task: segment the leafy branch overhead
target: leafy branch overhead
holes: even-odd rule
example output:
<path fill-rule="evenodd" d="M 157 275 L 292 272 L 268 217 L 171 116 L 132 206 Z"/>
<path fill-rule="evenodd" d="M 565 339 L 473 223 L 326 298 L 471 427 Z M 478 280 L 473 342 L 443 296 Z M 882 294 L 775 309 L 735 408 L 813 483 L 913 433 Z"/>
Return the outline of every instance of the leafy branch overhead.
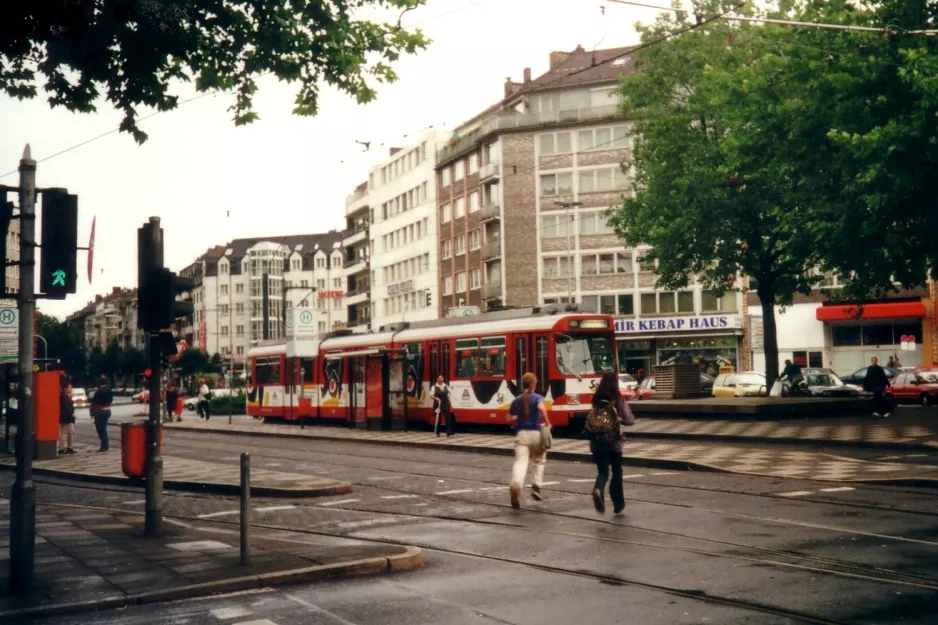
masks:
<path fill-rule="evenodd" d="M 124 114 L 120 130 L 131 133 L 139 143 L 147 139 L 137 124 L 141 105 L 162 111 L 175 109 L 180 99 L 169 90 L 174 80 L 192 82 L 199 92 L 220 91 L 235 95 L 231 109 L 236 126 L 257 120 L 253 105 L 258 78 L 269 74 L 298 86 L 293 113 L 306 116 L 317 115 L 321 83 L 328 84 L 366 104 L 376 98 L 376 83 L 393 82 L 397 77 L 391 65 L 404 54 L 413 54 L 430 44 L 420 30 L 407 31 L 396 17 L 390 22 L 372 21 L 357 16 L 391 11 L 397 17 L 423 4 L 424 0 L 131 0 L 32 0 L 7 4 L 0 29 L 0 91 L 20 99 L 36 97 L 41 90 L 48 94 L 49 104 L 80 112 L 92 112 L 101 96 Z"/>

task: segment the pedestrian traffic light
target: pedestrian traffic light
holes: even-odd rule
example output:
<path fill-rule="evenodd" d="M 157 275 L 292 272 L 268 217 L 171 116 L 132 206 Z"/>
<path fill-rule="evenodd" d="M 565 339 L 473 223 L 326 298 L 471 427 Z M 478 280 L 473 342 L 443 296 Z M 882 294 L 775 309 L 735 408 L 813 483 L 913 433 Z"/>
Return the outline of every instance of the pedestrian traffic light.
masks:
<path fill-rule="evenodd" d="M 164 268 L 158 268 L 145 275 L 139 289 L 138 298 L 138 326 L 142 329 L 149 332 L 158 332 L 170 327 L 177 318 L 194 314 L 194 308 L 191 302 L 176 301 L 176 296 L 185 293 L 194 288 L 194 282 L 184 278 L 180 278 L 174 273 Z"/>
<path fill-rule="evenodd" d="M 76 195 L 71 195 L 64 189 L 47 189 L 42 192 L 40 275 L 40 290 L 48 299 L 65 299 L 66 295 L 76 293 L 77 277 L 77 255 L 78 199 Z"/>

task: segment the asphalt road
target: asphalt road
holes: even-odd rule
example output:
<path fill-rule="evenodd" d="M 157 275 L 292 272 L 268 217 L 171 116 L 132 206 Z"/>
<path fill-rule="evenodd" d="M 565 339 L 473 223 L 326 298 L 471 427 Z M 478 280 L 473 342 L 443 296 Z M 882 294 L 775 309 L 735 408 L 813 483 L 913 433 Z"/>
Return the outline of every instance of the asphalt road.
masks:
<path fill-rule="evenodd" d="M 165 453 L 235 464 L 241 451 L 250 451 L 254 467 L 340 478 L 356 485 L 353 494 L 306 501 L 255 500 L 255 508 L 275 506 L 280 509 L 255 513 L 254 523 L 298 541 L 313 541 L 321 534 L 419 545 L 425 549 L 425 569 L 388 577 L 286 587 L 258 592 L 36 621 L 42 623 L 221 623 L 263 625 L 319 623 L 538 623 L 644 623 L 934 623 L 938 587 L 938 504 L 933 490 L 842 484 L 733 475 L 624 468 L 628 505 L 623 516 L 597 515 L 588 496 L 594 471 L 590 464 L 548 461 L 546 501 L 537 504 L 526 496 L 521 512 L 510 509 L 506 487 L 511 463 L 507 457 L 334 442 L 224 436 L 189 432 L 166 432 Z M 38 500 L 142 511 L 140 490 L 41 480 Z M 167 492 L 164 513 L 176 522 L 225 528 L 236 522 L 237 500 Z M 89 421 L 78 425 L 83 440 L 95 438 Z M 8 491 L 11 474 L 0 474 L 0 492 Z"/>

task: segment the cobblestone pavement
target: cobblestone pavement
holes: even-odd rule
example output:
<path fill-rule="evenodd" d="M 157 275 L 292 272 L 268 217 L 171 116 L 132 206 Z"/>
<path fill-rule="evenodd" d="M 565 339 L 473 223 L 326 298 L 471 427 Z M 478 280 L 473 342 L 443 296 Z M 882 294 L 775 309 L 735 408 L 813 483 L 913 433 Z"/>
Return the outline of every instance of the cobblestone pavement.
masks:
<path fill-rule="evenodd" d="M 786 477 L 833 481 L 859 482 L 900 481 L 938 481 L 938 466 L 929 464 L 911 464 L 900 462 L 869 461 L 832 454 L 770 447 L 751 449 L 733 447 L 716 442 L 696 442 L 692 441 L 664 442 L 631 439 L 626 443 L 625 463 L 645 467 L 686 468 L 777 477 Z M 452 438 L 438 437 L 430 432 L 383 432 L 324 426 L 307 426 L 304 430 L 293 424 L 266 424 L 259 421 L 242 420 L 231 425 L 221 422 L 194 422 L 169 425 L 168 429 L 175 431 L 212 432 L 233 432 L 251 435 L 336 440 L 470 451 L 492 451 L 509 454 L 514 446 L 514 439 L 506 434 L 458 434 Z M 552 458 L 589 459 L 589 443 L 581 439 L 555 439 L 549 454 Z"/>
<path fill-rule="evenodd" d="M 280 582 L 324 579 L 342 575 L 371 574 L 422 566 L 419 549 L 355 541 L 340 541 L 324 537 L 317 543 L 294 544 L 260 534 L 253 536 L 250 565 L 241 565 L 238 532 L 214 528 L 203 529 L 167 520 L 160 538 L 143 537 L 144 516 L 123 511 L 68 505 L 41 505 L 37 513 L 36 565 L 34 591 L 29 597 L 5 596 L 9 575 L 9 501 L 0 499 L 0 622 L 12 622 L 27 615 L 72 612 L 264 586 Z"/>
<path fill-rule="evenodd" d="M 238 492 L 240 488 L 240 457 L 236 455 L 226 458 L 226 462 L 210 462 L 168 455 L 164 449 L 164 483 L 166 488 L 227 493 Z M 76 444 L 76 454 L 60 456 L 55 459 L 34 462 L 33 467 L 37 474 L 46 474 L 67 477 L 79 477 L 88 480 L 112 482 L 131 482 L 122 472 L 120 451 L 116 450 L 105 453 L 95 453 L 96 447 L 91 445 Z M 259 495 L 296 497 L 340 494 L 350 492 L 351 486 L 346 482 L 291 473 L 254 469 L 251 473 L 252 491 Z M 12 456 L 0 457 L 0 466 L 15 467 L 15 460 Z"/>

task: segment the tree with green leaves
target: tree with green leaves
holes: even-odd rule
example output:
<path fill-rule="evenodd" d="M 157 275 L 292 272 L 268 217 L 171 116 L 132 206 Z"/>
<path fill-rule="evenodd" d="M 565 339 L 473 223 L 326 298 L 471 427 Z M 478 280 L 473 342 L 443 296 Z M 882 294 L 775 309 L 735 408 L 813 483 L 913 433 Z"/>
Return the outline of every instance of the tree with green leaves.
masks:
<path fill-rule="evenodd" d="M 819 269 L 850 277 L 854 295 L 893 285 L 891 275 L 910 285 L 924 279 L 934 245 L 923 240 L 934 226 L 899 245 L 889 233 L 901 216 L 895 211 L 912 187 L 910 178 L 922 183 L 928 171 L 910 162 L 911 155 L 897 159 L 887 175 L 880 167 L 896 149 L 891 121 L 902 117 L 898 109 L 920 110 L 923 98 L 914 93 L 934 91 L 929 79 L 905 76 L 906 88 L 886 88 L 906 72 L 897 63 L 899 42 L 846 32 L 715 21 L 691 29 L 694 17 L 678 13 L 641 28 L 644 42 L 675 35 L 666 42 L 637 51 L 633 72 L 622 79 L 623 112 L 632 122 L 633 151 L 627 166 L 632 167 L 634 195 L 608 214 L 617 233 L 631 244 L 648 244 L 647 258 L 656 260 L 660 288 L 682 289 L 695 280 L 717 292 L 741 287 L 740 278 L 748 276 L 762 306 L 767 376 L 772 381 L 779 374 L 775 306 L 789 304 L 796 292 L 808 292 L 823 279 Z M 863 11 L 839 1 L 786 6 L 786 19 L 846 23 L 887 23 L 882 6 Z M 937 220 L 933 197 L 915 212 L 914 228 Z M 716 15 L 735 5 L 718 1 L 701 7 L 703 15 Z M 908 137 L 935 124 L 934 113 L 921 115 L 920 125 L 907 130 Z M 911 269 L 894 252 L 912 252 L 917 266 Z M 911 97 L 918 104 L 895 103 L 892 92 Z M 873 144 L 886 151 L 877 158 L 866 152 Z M 915 145 L 934 143 L 934 130 Z M 916 173 L 899 173 L 900 163 Z"/>
<path fill-rule="evenodd" d="M 123 348 L 117 340 L 111 340 L 108 345 L 104 353 L 103 366 L 104 364 L 104 375 L 108 376 L 113 386 L 116 378 L 122 373 L 121 369 L 122 361 Z"/>
<path fill-rule="evenodd" d="M 83 380 L 85 376 L 85 355 L 81 345 L 83 328 L 80 324 L 72 323 L 64 323 L 53 317 L 40 312 L 37 315 L 37 324 L 38 334 L 45 339 L 48 350 L 48 358 L 59 360 L 64 371 L 77 382 Z"/>
<path fill-rule="evenodd" d="M 142 350 L 132 347 L 122 349 L 120 369 L 125 384 L 134 385 L 138 375 L 142 374 L 147 368 L 146 355 Z"/>
<path fill-rule="evenodd" d="M 88 359 L 88 375 L 92 382 L 96 385 L 98 377 L 109 375 L 107 367 L 106 359 L 104 350 L 96 343 L 91 349 Z"/>
<path fill-rule="evenodd" d="M 239 126 L 258 119 L 252 105 L 259 77 L 270 75 L 297 86 L 293 113 L 311 116 L 316 114 L 322 82 L 366 103 L 376 98 L 375 83 L 396 81 L 392 64 L 404 54 L 413 54 L 430 43 L 419 30 L 407 31 L 399 21 L 406 12 L 424 4 L 424 0 L 352 0 L 338 3 L 319 0 L 273 0 L 269 2 L 225 2 L 221 0 L 103 0 L 96 2 L 69 0 L 35 0 L 6 4 L 0 34 L 0 91 L 19 99 L 36 97 L 40 88 L 48 94 L 49 104 L 80 112 L 93 112 L 102 96 L 125 115 L 119 129 L 131 133 L 139 143 L 147 138 L 138 125 L 141 105 L 165 112 L 179 106 L 179 96 L 173 93 L 173 82 L 192 82 L 198 92 L 232 92 L 234 123 Z M 384 11 L 389 21 L 373 21 L 364 16 Z"/>
<path fill-rule="evenodd" d="M 210 362 L 208 357 L 205 353 L 198 349 L 189 348 L 185 350 L 174 364 L 174 367 L 180 371 L 184 375 L 192 375 L 205 372 L 210 368 Z"/>

